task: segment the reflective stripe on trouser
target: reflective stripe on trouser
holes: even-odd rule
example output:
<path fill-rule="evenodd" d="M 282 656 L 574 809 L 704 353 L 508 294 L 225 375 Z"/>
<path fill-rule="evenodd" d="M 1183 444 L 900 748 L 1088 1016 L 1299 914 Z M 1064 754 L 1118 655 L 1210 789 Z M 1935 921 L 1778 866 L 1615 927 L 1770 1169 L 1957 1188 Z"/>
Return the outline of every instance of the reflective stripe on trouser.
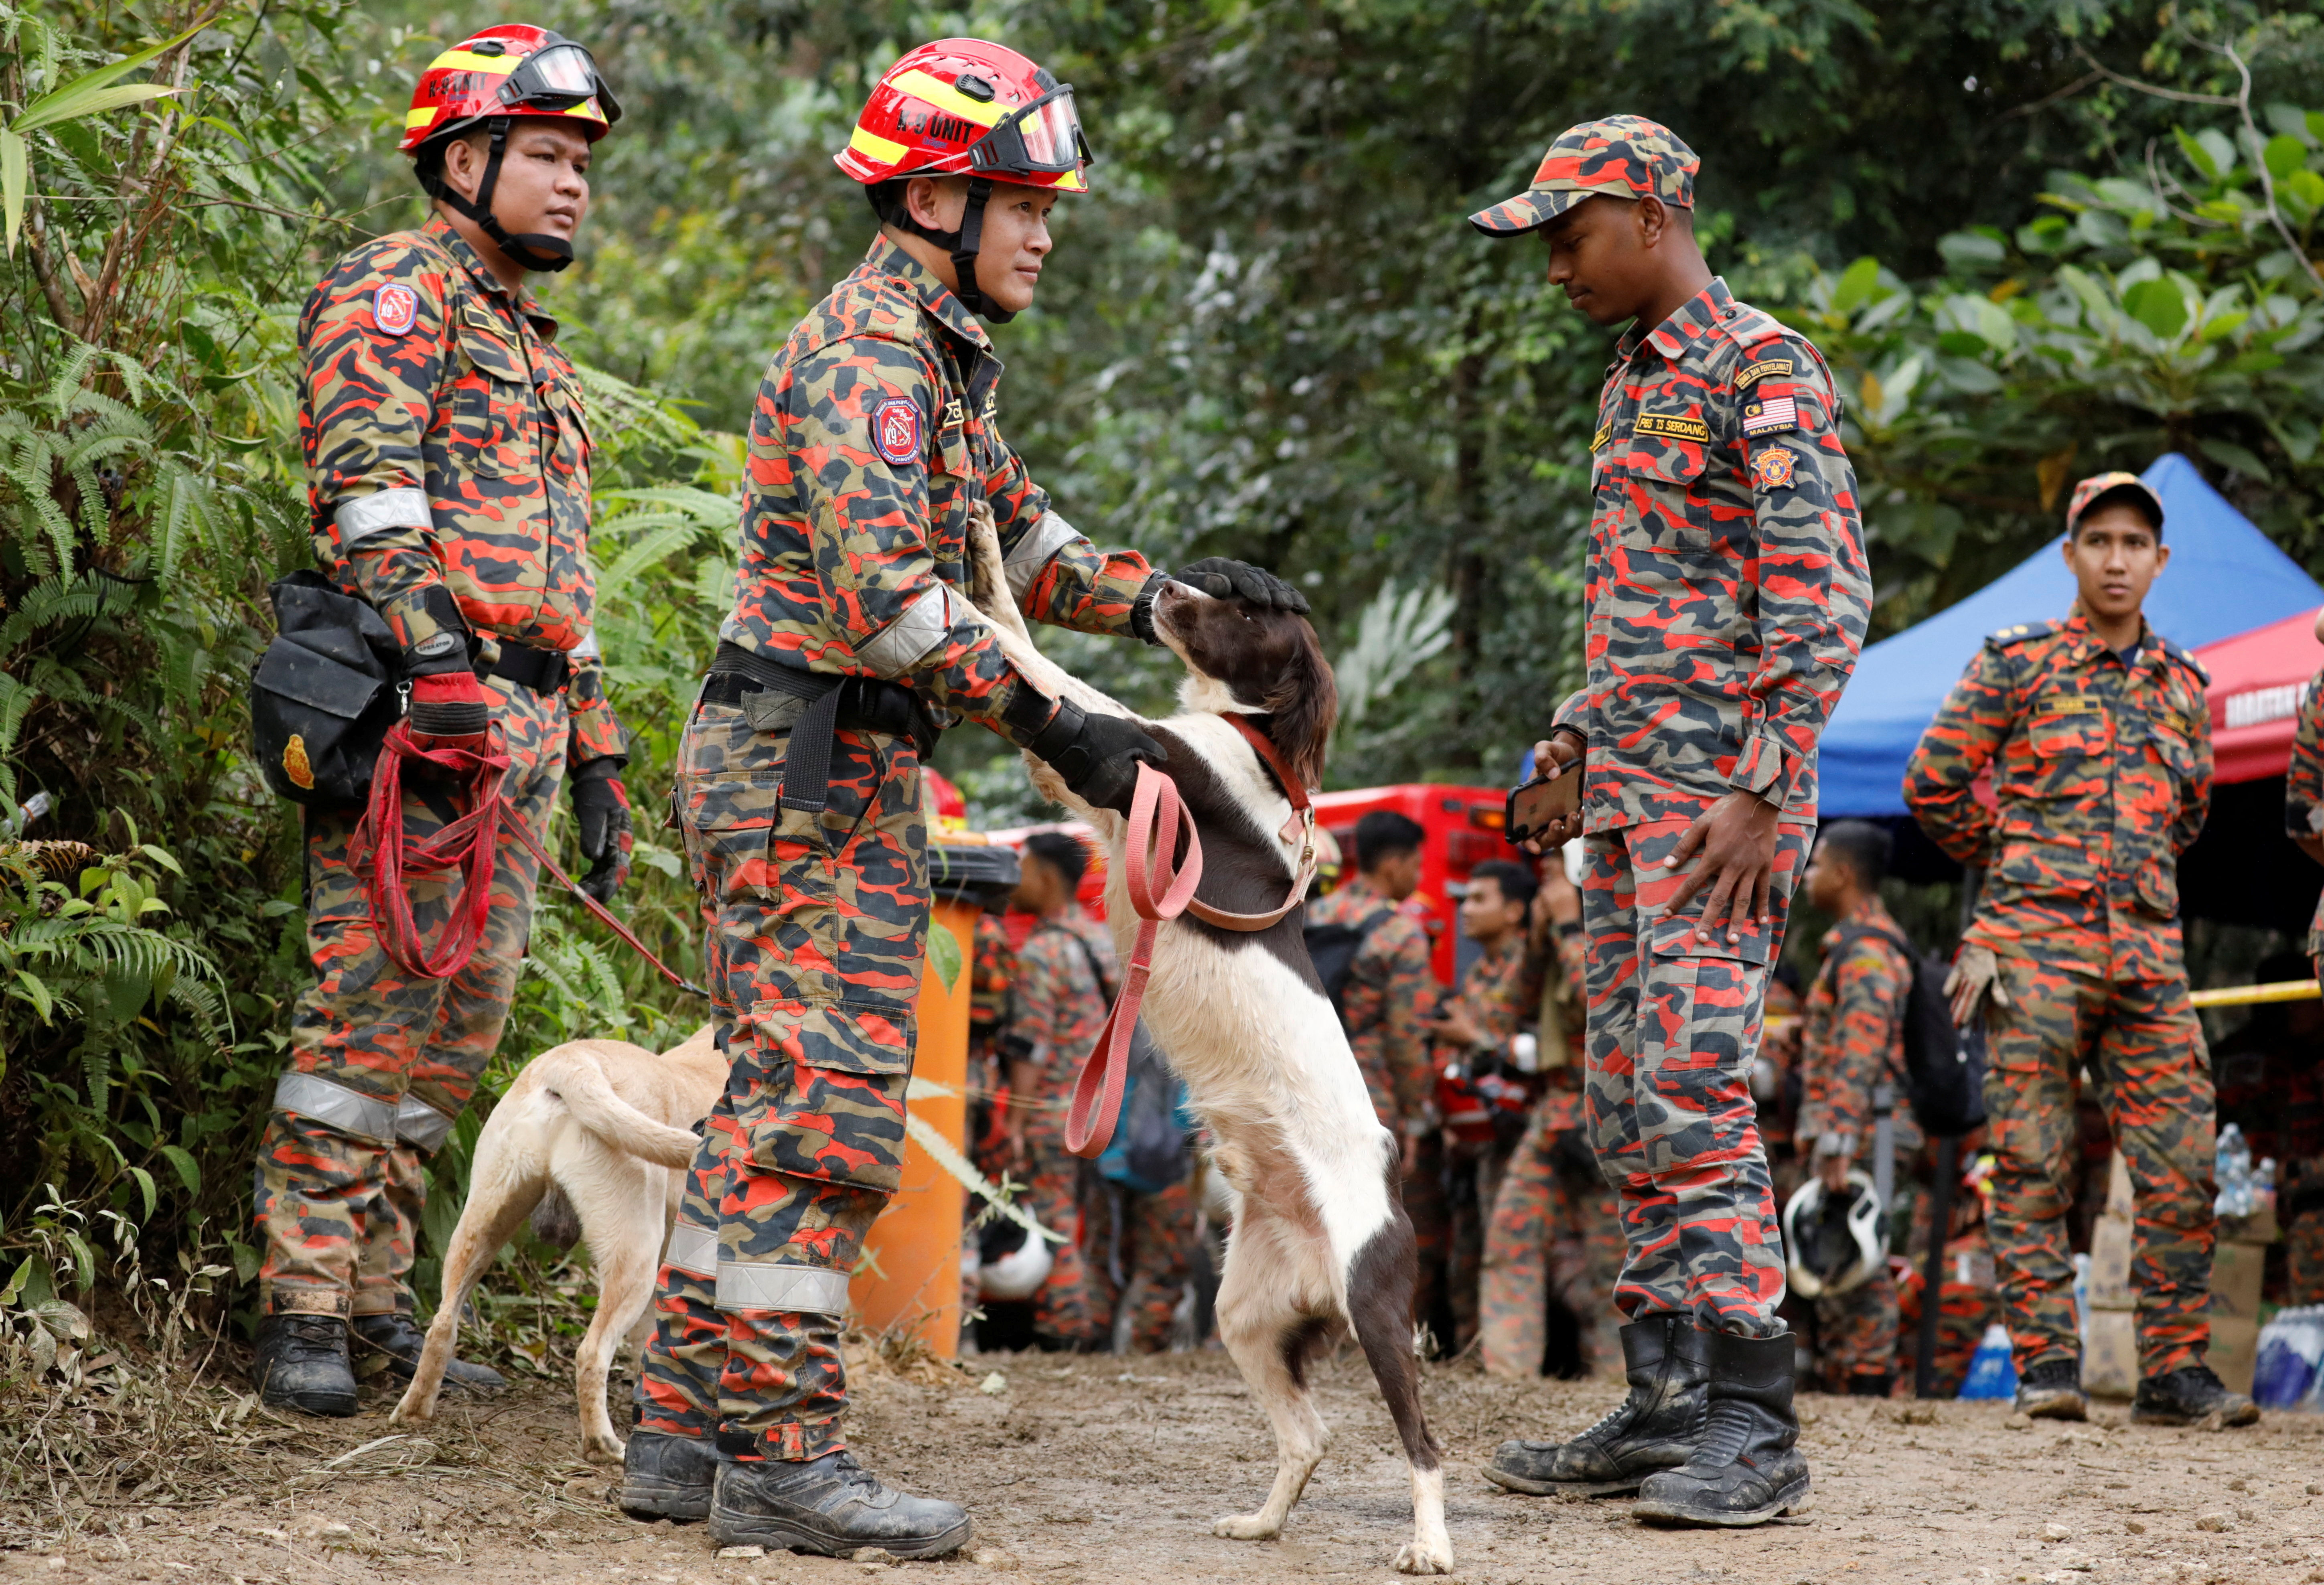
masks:
<path fill-rule="evenodd" d="M 2086 1064 L 2136 1195 L 2130 1284 L 2135 1293 L 2141 1375 L 2159 1376 L 2201 1361 L 2209 1342 L 2208 1311 L 2214 1239 L 2215 1099 L 2207 1051 L 2183 977 L 2166 983 L 2113 983 L 2076 967 L 2011 956 L 2000 967 L 2011 1006 L 1988 1011 L 1985 1098 L 1996 1164 L 1988 1231 L 2020 1372 L 2045 1359 L 2080 1358 L 2067 1220 L 2080 1163 L 2072 1074 Z"/>
<path fill-rule="evenodd" d="M 677 798 L 692 872 L 708 918 L 705 963 L 733 1062 L 683 1197 L 682 1220 L 718 1230 L 717 1271 L 707 1283 L 666 1261 L 656 1297 L 658 1328 L 640 1372 L 640 1427 L 696 1436 L 710 1426 L 728 1457 L 809 1460 L 844 1446 L 844 1378 L 839 1350 L 847 1283 L 868 1230 L 901 1178 L 904 1090 L 910 1068 L 929 908 L 918 757 L 910 741 L 846 731 L 834 743 L 827 804 L 820 813 L 778 806 L 788 735 L 755 733 L 735 705 L 699 705 L 681 743 Z"/>
<path fill-rule="evenodd" d="M 406 1285 L 425 1197 L 424 1159 L 443 1142 L 499 1043 L 530 928 L 538 865 L 511 834 L 501 841 L 486 933 L 469 968 L 449 981 L 420 981 L 396 967 L 376 941 L 361 880 L 347 862 L 359 809 L 308 812 L 308 943 L 316 979 L 294 1006 L 290 1069 L 281 1078 L 257 1159 L 254 1221 L 266 1248 L 260 1278 L 263 1313 L 375 1313 L 411 1307 Z M 544 831 L 561 778 L 568 734 L 565 700 L 488 678 L 512 761 L 503 791 L 537 833 Z M 414 841 L 440 830 L 448 806 L 433 788 L 406 792 L 405 828 Z M 411 886 L 416 919 L 431 936 L 446 917 L 456 888 L 433 880 Z"/>
<path fill-rule="evenodd" d="M 1767 1337 L 1784 1331 L 1774 1313 L 1784 1295 L 1784 1258 L 1765 1152 L 1747 1079 L 1758 1046 L 1768 965 L 1782 943 L 1791 893 L 1804 865 L 1813 827 L 1787 822 L 1779 826 L 1769 921 L 1730 943 L 1722 925 L 1707 941 L 1694 938 L 1709 888 L 1674 916 L 1666 902 L 1701 859 L 1675 871 L 1660 868 L 1690 823 L 1667 818 L 1588 836 L 1583 898 L 1587 1012 L 1586 1111 L 1601 1171 L 1619 1195 L 1628 1253 L 1615 1303 L 1633 1321 L 1661 1313 L 1692 1313 L 1699 1328 Z"/>

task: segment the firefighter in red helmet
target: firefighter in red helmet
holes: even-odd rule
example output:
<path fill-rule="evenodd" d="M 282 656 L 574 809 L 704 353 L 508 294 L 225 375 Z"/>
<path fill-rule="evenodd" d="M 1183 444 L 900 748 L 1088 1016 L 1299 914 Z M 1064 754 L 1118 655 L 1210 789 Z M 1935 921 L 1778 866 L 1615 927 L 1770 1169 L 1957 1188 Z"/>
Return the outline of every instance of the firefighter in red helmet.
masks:
<path fill-rule="evenodd" d="M 1069 88 L 1013 50 L 961 38 L 917 48 L 881 76 L 837 164 L 867 189 L 881 226 L 862 263 L 799 323 L 764 375 L 750 430 L 736 603 L 681 746 L 677 808 L 708 918 L 706 976 L 734 1074 L 709 1120 L 658 1281 L 656 1335 L 642 1364 L 621 1501 L 632 1516 L 708 1519 L 715 1541 L 845 1554 L 871 1545 L 904 1557 L 938 1557 L 961 1546 L 971 1526 L 960 1507 L 890 1489 L 846 1451 L 840 1332 L 864 1237 L 900 1179 L 914 1018 L 929 920 L 922 763 L 943 727 L 967 717 L 1047 762 L 1090 801 L 1126 808 L 1137 763 L 1165 757 L 1134 722 L 1045 696 L 1002 655 L 990 624 L 962 594 L 971 514 L 992 514 L 1011 594 L 1028 619 L 1153 640 L 1151 607 L 1161 580 L 1175 576 L 1214 595 L 1305 611 L 1299 594 L 1259 568 L 1215 558 L 1166 575 L 1132 551 L 1102 552 L 1056 512 L 997 428 L 1001 366 L 985 329 L 1030 305 L 1051 246 L 1047 217 L 1060 194 L 1087 191 L 1088 152 Z"/>
<path fill-rule="evenodd" d="M 587 207 L 590 148 L 620 114 L 586 49 L 535 26 L 484 28 L 438 57 L 418 83 L 401 141 L 436 210 L 424 226 L 365 242 L 338 262 L 311 294 L 300 322 L 301 429 L 317 562 L 326 577 L 376 611 L 400 648 L 412 733 L 430 742 L 498 734 L 512 763 L 502 789 L 514 814 L 543 835 L 560 785 L 570 790 L 593 894 L 604 898 L 625 875 L 631 846 L 622 733 L 606 699 L 593 626 L 588 438 L 575 368 L 556 345 L 558 326 L 524 288 L 528 270 L 562 268 Z M 316 977 L 290 1017 L 290 1054 L 258 1155 L 255 1216 L 263 1253 L 254 1379 L 266 1405 L 335 1416 L 357 1411 L 350 1346 L 410 1378 L 420 1347 L 408 1282 L 425 1193 L 424 1162 L 447 1137 L 502 1036 L 529 931 L 538 866 L 512 832 L 503 831 L 482 942 L 466 967 L 441 980 L 399 970 L 374 928 L 357 830 L 362 807 L 307 806 L 308 945 Z M 406 793 L 403 829 L 414 843 L 435 835 L 452 816 L 430 788 Z M 442 880 L 415 880 L 409 889 L 416 922 L 432 933 L 456 892 Z M 468 1388 L 498 1386 L 493 1371 L 456 1359 L 447 1379 Z"/>

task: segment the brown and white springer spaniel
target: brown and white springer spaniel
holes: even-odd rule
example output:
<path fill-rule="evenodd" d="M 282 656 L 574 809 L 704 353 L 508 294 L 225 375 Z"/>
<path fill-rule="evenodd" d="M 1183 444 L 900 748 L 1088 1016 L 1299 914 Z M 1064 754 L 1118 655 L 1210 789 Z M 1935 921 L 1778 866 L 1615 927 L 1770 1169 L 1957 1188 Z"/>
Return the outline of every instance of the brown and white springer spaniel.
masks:
<path fill-rule="evenodd" d="M 1269 1418 L 1278 1446 L 1273 1488 L 1257 1512 L 1217 1519 L 1215 1534 L 1253 1540 L 1276 1537 L 1325 1450 L 1329 1433 L 1304 1380 L 1309 1360 L 1352 1331 L 1400 1434 L 1411 1473 L 1416 1532 L 1394 1562 L 1406 1574 L 1447 1573 L 1453 1561 L 1444 1522 L 1441 1456 L 1419 1403 L 1411 1307 L 1417 1269 L 1413 1232 L 1401 1203 L 1397 1142 L 1378 1120 L 1347 1039 L 1305 953 L 1300 909 L 1259 933 L 1237 933 L 1186 915 L 1160 926 L 1143 1016 L 1213 1139 L 1213 1160 L 1239 1195 L 1216 1307 L 1222 1341 Z M 1201 837 L 1205 861 L 1197 897 L 1222 910 L 1262 914 L 1281 905 L 1299 871 L 1299 837 L 1286 793 L 1226 715 L 1252 716 L 1296 779 L 1317 785 L 1337 708 L 1333 677 L 1305 618 L 1167 583 L 1154 609 L 1156 632 L 1187 668 L 1176 715 L 1139 723 L 1169 752 L 1167 768 Z M 988 520 L 971 531 L 973 599 L 998 627 L 1003 650 L 1035 685 L 1092 711 L 1137 717 L 1038 654 L 1010 598 Z M 1127 956 L 1138 924 L 1124 885 L 1125 817 L 1077 801 L 1042 763 L 1027 757 L 1036 788 L 1086 818 L 1108 847 L 1108 916 L 1119 949 Z"/>

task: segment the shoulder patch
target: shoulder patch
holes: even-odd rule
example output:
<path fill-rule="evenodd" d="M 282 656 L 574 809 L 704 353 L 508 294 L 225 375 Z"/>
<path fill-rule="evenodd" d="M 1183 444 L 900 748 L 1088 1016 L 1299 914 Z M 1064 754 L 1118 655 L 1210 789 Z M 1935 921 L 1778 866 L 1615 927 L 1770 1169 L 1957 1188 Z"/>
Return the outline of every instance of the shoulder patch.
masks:
<path fill-rule="evenodd" d="M 1799 424 L 1796 399 L 1790 394 L 1747 402 L 1741 411 L 1743 433 L 1748 437 L 1762 436 L 1797 429 Z"/>
<path fill-rule="evenodd" d="M 1786 447 L 1776 445 L 1760 449 L 1752 459 L 1752 472 L 1755 484 L 1759 490 L 1767 491 L 1789 487 L 1793 484 L 1797 455 Z"/>
<path fill-rule="evenodd" d="M 874 447 L 881 457 L 892 465 L 902 465 L 918 459 L 920 454 L 921 418 L 918 405 L 908 398 L 890 396 L 877 403 L 872 417 L 872 430 Z"/>
<path fill-rule="evenodd" d="M 1795 371 L 1796 360 L 1788 357 L 1761 359 L 1749 364 L 1737 373 L 1732 382 L 1737 391 L 1746 390 L 1764 377 L 1790 375 Z"/>
<path fill-rule="evenodd" d="M 383 335 L 402 336 L 411 330 L 416 323 L 420 304 L 419 293 L 411 286 L 400 282 L 386 282 L 377 287 L 374 293 L 373 310 L 375 328 Z"/>
<path fill-rule="evenodd" d="M 1634 422 L 1632 435 L 1682 439 L 1708 444 L 1711 438 L 1710 428 L 1705 420 L 1696 418 L 1673 414 L 1640 412 Z"/>
<path fill-rule="evenodd" d="M 2003 629 L 1988 636 L 1987 644 L 2005 648 L 2048 635 L 2055 631 L 2056 624 L 2052 622 L 2015 624 Z"/>
<path fill-rule="evenodd" d="M 1600 425 L 1595 432 L 1590 443 L 1589 448 L 1593 454 L 1604 448 L 1610 439 L 1612 433 L 1612 426 L 1610 422 Z"/>

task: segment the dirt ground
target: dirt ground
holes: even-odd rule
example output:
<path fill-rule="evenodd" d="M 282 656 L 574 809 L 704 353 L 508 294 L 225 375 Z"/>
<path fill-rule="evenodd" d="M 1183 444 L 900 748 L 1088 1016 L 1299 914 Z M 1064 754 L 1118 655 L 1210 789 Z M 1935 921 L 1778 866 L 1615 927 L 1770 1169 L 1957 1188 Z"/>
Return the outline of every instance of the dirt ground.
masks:
<path fill-rule="evenodd" d="M 1811 1515 L 1751 1533 L 1665 1532 L 1632 1521 L 1624 1500 L 1566 1501 L 1502 1494 L 1477 1469 L 1502 1438 L 1580 1429 L 1618 1398 L 1610 1383 L 1500 1384 L 1458 1364 L 1428 1370 L 1425 1406 L 1450 1455 L 1446 1494 L 1459 1580 L 1630 1584 L 1729 1580 L 1761 1585 L 2113 1581 L 2324 1581 L 2324 1417 L 2271 1416 L 2254 1431 L 2208 1433 L 2128 1426 L 2126 1405 L 2107 1406 L 2089 1426 L 2014 1424 L 2005 1406 L 1803 1398 L 1805 1435 L 1817 1488 Z M 1134 1359 L 993 1355 L 949 1369 L 862 1372 L 854 1443 L 866 1463 L 916 1490 L 967 1503 L 977 1523 L 970 1553 L 943 1563 L 894 1565 L 955 1581 L 1140 1582 L 1346 1578 L 1390 1582 L 1389 1558 L 1410 1530 L 1407 1488 L 1386 1415 L 1353 1354 L 1324 1363 L 1316 1382 L 1335 1443 L 1280 1542 L 1247 1544 L 1212 1536 L 1213 1516 L 1258 1506 L 1272 1468 L 1271 1439 L 1229 1360 L 1214 1352 Z M 346 1585 L 381 1580 L 512 1584 L 817 1585 L 893 1571 L 879 1563 L 716 1554 L 702 1527 L 635 1525 L 608 1505 L 611 1472 L 578 1461 L 570 1391 L 539 1382 L 447 1412 L 427 1433 L 355 1451 L 391 1433 L 383 1395 L 347 1423 L 278 1420 L 221 1392 L 217 1435 L 236 1444 L 240 1488 L 173 1506 L 128 1499 L 86 1515 L 74 1534 L 21 1508 L 9 1516 L 0 1582 L 155 1581 L 188 1585 Z"/>

